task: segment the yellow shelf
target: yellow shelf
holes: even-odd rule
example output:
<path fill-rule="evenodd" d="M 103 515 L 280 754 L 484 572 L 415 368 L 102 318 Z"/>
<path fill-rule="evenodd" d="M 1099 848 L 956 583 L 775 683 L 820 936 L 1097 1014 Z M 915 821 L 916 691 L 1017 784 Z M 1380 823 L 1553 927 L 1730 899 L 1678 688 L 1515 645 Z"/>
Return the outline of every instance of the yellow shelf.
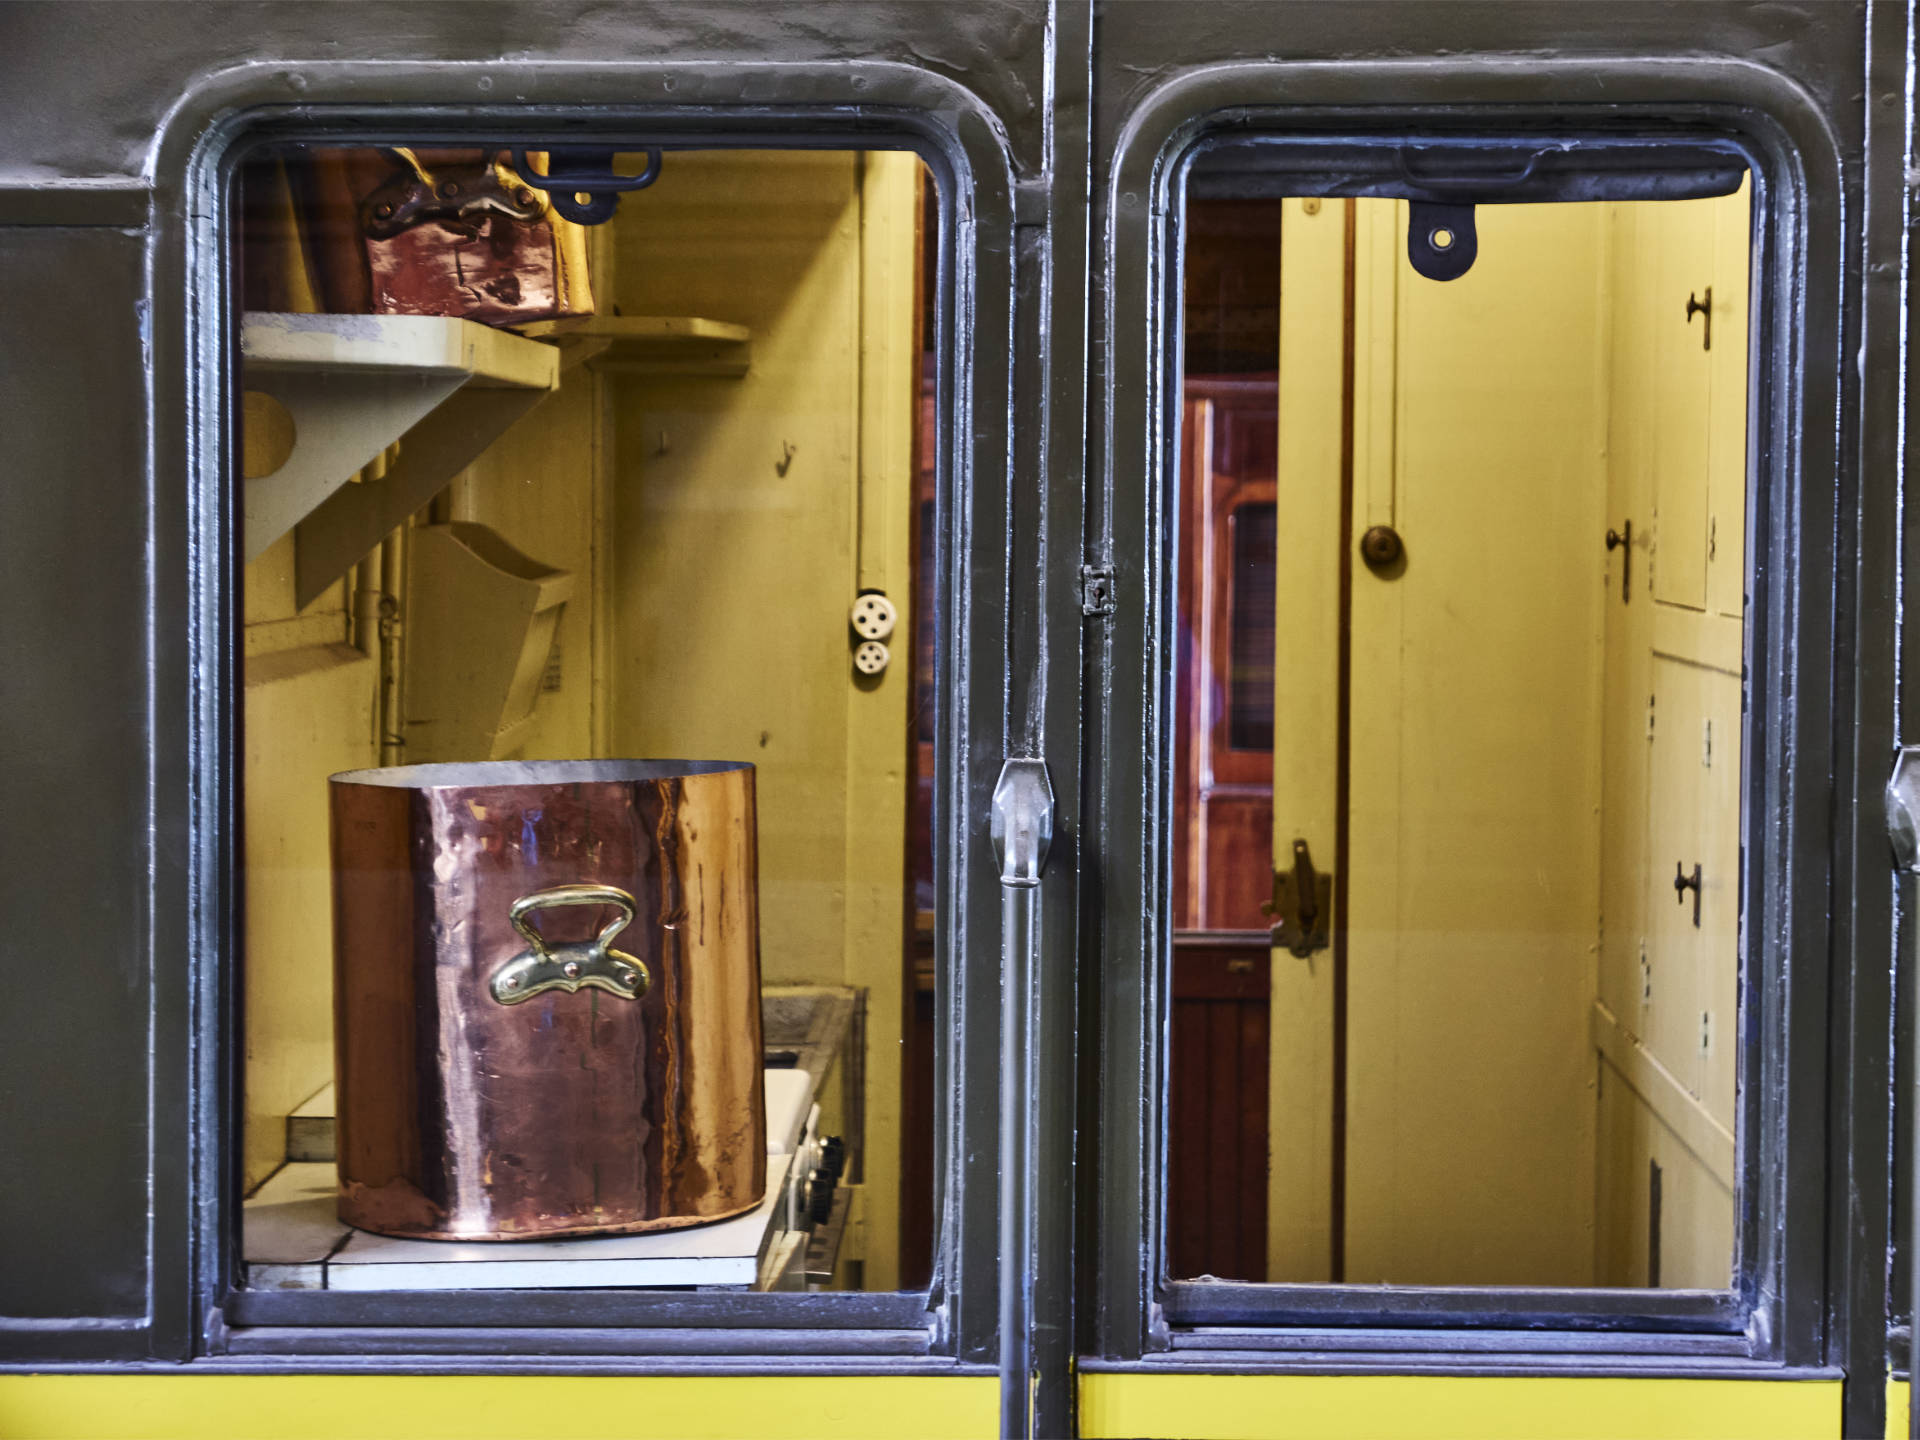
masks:
<path fill-rule="evenodd" d="M 746 326 L 699 317 L 617 316 L 585 317 L 536 322 L 519 328 L 527 338 L 551 341 L 561 349 L 567 366 L 585 362 L 598 372 L 617 374 L 737 377 L 745 375 L 750 366 L 751 332 Z"/>
<path fill-rule="evenodd" d="M 291 529 L 296 535 L 296 598 L 305 606 L 464 468 L 515 421 L 559 384 L 560 357 L 553 346 L 455 317 L 248 313 L 242 321 L 241 346 L 249 423 L 276 428 L 283 442 L 262 458 L 250 453 L 244 492 L 244 555 L 250 562 Z M 397 459 L 372 483 L 349 483 L 398 441 Z"/>

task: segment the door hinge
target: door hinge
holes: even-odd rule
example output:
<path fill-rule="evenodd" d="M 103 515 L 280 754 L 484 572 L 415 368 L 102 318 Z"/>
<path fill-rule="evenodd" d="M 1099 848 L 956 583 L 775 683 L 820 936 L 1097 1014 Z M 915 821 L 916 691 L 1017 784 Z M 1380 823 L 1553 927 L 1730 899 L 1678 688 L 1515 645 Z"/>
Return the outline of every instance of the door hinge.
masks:
<path fill-rule="evenodd" d="M 1080 570 L 1082 614 L 1089 617 L 1111 615 L 1115 608 L 1114 573 L 1111 567 L 1082 566 Z"/>

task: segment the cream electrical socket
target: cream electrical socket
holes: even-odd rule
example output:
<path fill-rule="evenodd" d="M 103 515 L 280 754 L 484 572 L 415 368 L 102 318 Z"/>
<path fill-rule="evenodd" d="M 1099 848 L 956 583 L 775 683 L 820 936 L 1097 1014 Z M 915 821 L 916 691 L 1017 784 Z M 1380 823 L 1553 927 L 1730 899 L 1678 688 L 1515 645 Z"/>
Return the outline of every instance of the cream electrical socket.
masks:
<path fill-rule="evenodd" d="M 852 630 L 863 641 L 885 641 L 893 634 L 897 621 L 897 610 L 883 593 L 872 591 L 857 596 L 850 610 L 849 619 Z"/>
<path fill-rule="evenodd" d="M 890 652 L 885 644 L 876 640 L 868 640 L 863 642 L 854 650 L 853 661 L 856 671 L 863 675 L 876 675 L 884 671 L 890 661 Z"/>

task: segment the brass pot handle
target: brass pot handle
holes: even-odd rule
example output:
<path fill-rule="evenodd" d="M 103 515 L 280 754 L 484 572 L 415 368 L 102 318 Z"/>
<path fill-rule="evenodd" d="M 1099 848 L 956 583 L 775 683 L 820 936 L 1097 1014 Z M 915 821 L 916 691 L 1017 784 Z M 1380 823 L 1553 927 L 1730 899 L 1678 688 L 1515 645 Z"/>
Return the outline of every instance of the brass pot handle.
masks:
<path fill-rule="evenodd" d="M 509 918 L 516 931 L 528 941 L 529 949 L 516 955 L 492 975 L 489 988 L 493 998 L 503 1005 L 517 1004 L 545 991 L 559 989 L 571 994 L 586 985 L 628 1000 L 638 1000 L 650 986 L 650 975 L 645 963 L 635 957 L 609 948 L 614 938 L 637 917 L 637 903 L 629 893 L 612 886 L 577 883 L 556 886 L 519 897 L 510 907 Z M 528 917 L 537 909 L 608 904 L 621 911 L 592 941 L 552 944 L 534 929 Z"/>

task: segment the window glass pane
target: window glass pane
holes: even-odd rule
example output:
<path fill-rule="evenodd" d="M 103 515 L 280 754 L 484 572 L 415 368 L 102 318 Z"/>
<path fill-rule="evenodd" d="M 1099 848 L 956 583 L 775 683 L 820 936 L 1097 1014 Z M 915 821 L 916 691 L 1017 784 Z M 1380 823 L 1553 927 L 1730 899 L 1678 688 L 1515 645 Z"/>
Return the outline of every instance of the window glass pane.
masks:
<path fill-rule="evenodd" d="M 1270 749 L 1273 741 L 1273 679 L 1275 567 L 1275 506 L 1269 502 L 1240 504 L 1232 514 L 1233 553 L 1228 611 L 1230 631 L 1229 656 L 1227 745 L 1236 750 Z"/>
<path fill-rule="evenodd" d="M 1167 1241 L 1169 1274 L 1273 1282 L 1726 1288 L 1734 1261 L 1740 1009 L 1750 187 L 1696 198 L 1478 205 L 1474 263 L 1456 279 L 1428 279 L 1409 259 L 1410 204 L 1390 198 L 1236 198 L 1218 175 L 1186 206 L 1178 555 Z M 1436 251 L 1464 237 L 1425 235 Z"/>
<path fill-rule="evenodd" d="M 291 146 L 253 158 L 237 185 L 242 407 L 244 1145 L 246 1283 L 276 1288 L 415 1289 L 606 1286 L 679 1289 L 892 1288 L 925 1284 L 932 1257 L 935 1014 L 933 760 L 937 738 L 939 516 L 933 186 L 918 157 L 900 152 L 673 151 L 616 156 L 618 174 L 659 173 L 604 217 L 591 179 L 551 180 L 543 153 Z"/>

